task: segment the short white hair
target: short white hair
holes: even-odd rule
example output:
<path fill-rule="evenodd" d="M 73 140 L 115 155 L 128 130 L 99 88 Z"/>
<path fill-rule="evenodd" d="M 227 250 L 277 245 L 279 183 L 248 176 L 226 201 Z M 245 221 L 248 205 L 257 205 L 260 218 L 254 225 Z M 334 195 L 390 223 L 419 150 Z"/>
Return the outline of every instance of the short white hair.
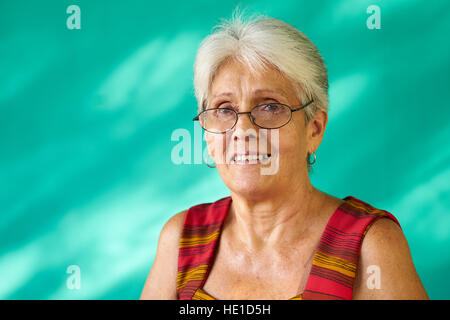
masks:
<path fill-rule="evenodd" d="M 312 118 L 318 108 L 328 111 L 328 76 L 325 64 L 316 46 L 301 32 L 291 25 L 275 18 L 271 18 L 261 14 L 255 15 L 246 21 L 236 10 L 230 20 L 224 20 L 213 28 L 213 32 L 202 41 L 197 53 L 194 66 L 194 86 L 199 112 L 205 109 L 208 104 L 210 86 L 217 71 L 224 62 L 231 58 L 243 63 L 254 73 L 271 67 L 279 70 L 293 85 L 297 97 L 303 104 L 314 98 L 314 103 L 304 109 L 306 114 L 306 124 Z"/>

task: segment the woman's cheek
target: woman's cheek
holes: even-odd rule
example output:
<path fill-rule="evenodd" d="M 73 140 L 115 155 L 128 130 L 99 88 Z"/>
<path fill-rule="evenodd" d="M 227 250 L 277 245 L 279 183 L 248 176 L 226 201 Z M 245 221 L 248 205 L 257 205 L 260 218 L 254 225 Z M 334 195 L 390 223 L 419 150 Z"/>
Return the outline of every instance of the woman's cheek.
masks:
<path fill-rule="evenodd" d="M 225 153 L 225 146 L 224 139 L 225 135 L 220 134 L 213 134 L 206 132 L 205 133 L 204 137 L 206 142 L 209 153 L 216 163 L 224 163 L 225 159 L 224 155 Z"/>

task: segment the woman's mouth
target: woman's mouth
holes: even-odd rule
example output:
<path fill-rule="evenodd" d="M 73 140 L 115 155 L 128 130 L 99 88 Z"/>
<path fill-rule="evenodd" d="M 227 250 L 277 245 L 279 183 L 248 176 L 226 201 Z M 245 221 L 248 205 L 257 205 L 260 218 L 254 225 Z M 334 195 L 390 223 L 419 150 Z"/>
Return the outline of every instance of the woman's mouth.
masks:
<path fill-rule="evenodd" d="M 231 160 L 231 164 L 242 165 L 246 165 L 263 164 L 268 163 L 270 162 L 271 154 L 254 154 L 252 155 L 237 155 L 233 156 Z"/>

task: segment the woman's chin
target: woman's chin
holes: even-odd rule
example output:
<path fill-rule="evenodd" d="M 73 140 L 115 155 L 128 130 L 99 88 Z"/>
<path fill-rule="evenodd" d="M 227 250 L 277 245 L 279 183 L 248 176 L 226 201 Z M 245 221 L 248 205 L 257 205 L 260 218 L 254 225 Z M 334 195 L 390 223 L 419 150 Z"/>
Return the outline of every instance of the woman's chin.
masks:
<path fill-rule="evenodd" d="M 274 179 L 276 175 L 268 175 L 264 174 L 264 166 L 258 165 L 240 165 L 232 164 L 221 167 L 223 168 L 217 167 L 222 179 L 230 190 L 236 193 L 238 193 L 244 196 L 248 196 L 262 195 L 269 191 L 275 182 Z"/>
<path fill-rule="evenodd" d="M 263 175 L 264 171 L 262 170 L 262 166 L 256 165 L 238 166 L 240 165 L 230 165 L 223 169 L 218 171 L 222 173 L 221 175 L 223 180 L 234 181 L 237 183 L 242 184 L 248 186 L 261 184 L 261 183 L 270 179 L 270 175 Z"/>
<path fill-rule="evenodd" d="M 269 181 L 262 176 L 254 177 L 247 175 L 247 177 L 242 176 L 238 177 L 232 180 L 227 183 L 229 189 L 235 193 L 247 197 L 259 195 L 262 195 L 271 190 Z"/>

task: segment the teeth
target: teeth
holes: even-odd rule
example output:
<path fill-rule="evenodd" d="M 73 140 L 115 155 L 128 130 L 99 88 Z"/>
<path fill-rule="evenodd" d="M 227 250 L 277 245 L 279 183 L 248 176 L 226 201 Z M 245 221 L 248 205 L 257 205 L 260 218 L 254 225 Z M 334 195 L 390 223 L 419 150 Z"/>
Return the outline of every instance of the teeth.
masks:
<path fill-rule="evenodd" d="M 233 159 L 233 161 L 247 161 L 264 160 L 269 158 L 269 155 L 265 154 L 261 155 L 261 154 L 257 155 L 236 155 Z"/>

